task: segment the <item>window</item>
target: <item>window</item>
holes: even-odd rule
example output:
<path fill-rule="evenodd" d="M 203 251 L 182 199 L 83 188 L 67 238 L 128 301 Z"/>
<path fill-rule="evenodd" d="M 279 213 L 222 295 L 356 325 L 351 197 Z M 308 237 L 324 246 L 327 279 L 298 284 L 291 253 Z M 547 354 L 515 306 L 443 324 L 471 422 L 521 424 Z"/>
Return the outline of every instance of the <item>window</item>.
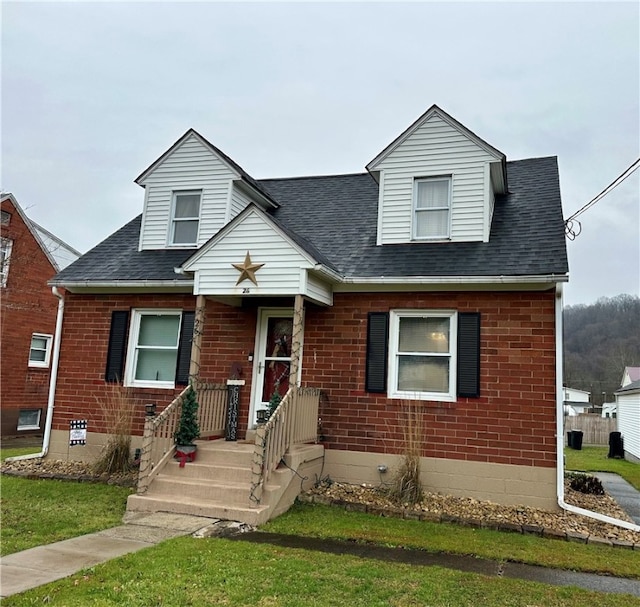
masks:
<path fill-rule="evenodd" d="M 180 335 L 181 312 L 166 310 L 134 310 L 132 318 L 126 372 L 126 385 L 142 387 L 163 387 L 174 388 L 175 381 Z"/>
<path fill-rule="evenodd" d="M 0 212 L 0 224 L 5 226 L 10 224 L 11 217 L 11 213 L 3 210 L 1 211 Z"/>
<path fill-rule="evenodd" d="M 174 192 L 172 217 L 169 244 L 174 245 L 184 245 L 189 246 L 197 244 L 198 239 L 199 217 L 201 196 L 201 192 Z"/>
<path fill-rule="evenodd" d="M 34 333 L 32 336 L 29 354 L 29 367 L 41 367 L 45 368 L 49 366 L 52 341 L 52 335 L 40 334 Z"/>
<path fill-rule="evenodd" d="M 451 401 L 455 400 L 456 373 L 455 356 L 456 333 L 455 312 L 445 311 L 395 311 L 390 314 L 389 397 Z"/>
<path fill-rule="evenodd" d="M 40 430 L 40 425 L 41 409 L 25 409 L 19 411 L 19 414 L 17 428 L 18 431 L 31 430 Z"/>
<path fill-rule="evenodd" d="M 0 287 L 6 287 L 8 276 L 10 259 L 13 241 L 5 238 L 0 238 Z"/>
<path fill-rule="evenodd" d="M 437 178 L 419 179 L 415 181 L 414 200 L 414 216 L 413 235 L 414 239 L 449 239 L 450 226 L 451 177 L 438 177 Z"/>

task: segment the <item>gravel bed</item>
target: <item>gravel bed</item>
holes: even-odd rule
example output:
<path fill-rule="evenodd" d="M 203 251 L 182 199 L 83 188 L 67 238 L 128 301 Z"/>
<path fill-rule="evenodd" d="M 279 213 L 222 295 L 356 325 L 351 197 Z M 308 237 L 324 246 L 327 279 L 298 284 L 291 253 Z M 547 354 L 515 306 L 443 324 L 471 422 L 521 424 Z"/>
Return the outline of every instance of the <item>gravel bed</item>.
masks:
<path fill-rule="evenodd" d="M 337 505 L 353 510 L 363 510 L 385 516 L 400 516 L 407 518 L 454 522 L 469 525 L 521 532 L 594 543 L 610 543 L 640 549 L 640 533 L 562 510 L 554 512 L 523 506 L 507 506 L 484 501 L 426 492 L 420 504 L 399 506 L 388 499 L 383 490 L 374 486 L 324 482 L 304 494 L 301 500 Z M 566 482 L 565 487 L 565 501 L 570 504 L 614 517 L 629 522 L 633 522 L 609 495 L 586 495 L 572 490 Z"/>
<path fill-rule="evenodd" d="M 423 502 L 412 506 L 407 504 L 400 507 L 389 500 L 382 489 L 373 486 L 323 482 L 302 496 L 302 500 L 334 504 L 356 510 L 365 510 L 373 513 L 451 522 L 533 533 L 577 541 L 593 541 L 602 540 L 606 543 L 629 544 L 640 550 L 640 533 L 564 511 L 552 512 L 524 506 L 506 506 L 489 502 L 434 493 L 425 493 Z M 137 479 L 137 469 L 125 474 L 107 475 L 96 475 L 87 462 L 32 459 L 13 462 L 2 462 L 0 473 L 29 478 L 44 478 L 90 482 L 100 482 L 124 486 L 135 486 Z M 566 482 L 565 487 L 565 500 L 570 504 L 631 522 L 627 515 L 610 496 L 587 495 L 572 490 Z"/>

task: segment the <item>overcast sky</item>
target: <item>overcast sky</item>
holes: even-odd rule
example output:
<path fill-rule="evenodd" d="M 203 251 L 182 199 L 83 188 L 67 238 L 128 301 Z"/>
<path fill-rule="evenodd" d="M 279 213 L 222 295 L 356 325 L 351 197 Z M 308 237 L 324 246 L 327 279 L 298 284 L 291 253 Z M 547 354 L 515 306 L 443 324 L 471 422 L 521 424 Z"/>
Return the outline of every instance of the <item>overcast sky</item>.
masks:
<path fill-rule="evenodd" d="M 434 102 L 511 159 L 558 155 L 565 218 L 598 194 L 640 156 L 639 8 L 637 2 L 435 3 L 337 3 L 2 2 L 2 190 L 12 192 L 31 218 L 84 253 L 142 211 L 143 190 L 132 181 L 191 126 L 257 178 L 361 172 L 366 164 Z M 588 303 L 625 292 L 637 295 L 640 290 L 639 171 L 580 217 L 583 232 L 568 245 L 571 279 L 565 293 L 566 304 Z"/>

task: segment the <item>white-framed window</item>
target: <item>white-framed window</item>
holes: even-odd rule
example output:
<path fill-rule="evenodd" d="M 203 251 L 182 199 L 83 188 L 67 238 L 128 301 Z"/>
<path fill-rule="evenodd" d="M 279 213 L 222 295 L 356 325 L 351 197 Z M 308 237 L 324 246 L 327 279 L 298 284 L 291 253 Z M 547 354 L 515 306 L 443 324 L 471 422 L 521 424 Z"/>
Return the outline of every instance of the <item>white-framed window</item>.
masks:
<path fill-rule="evenodd" d="M 197 244 L 198 240 L 199 221 L 201 198 L 202 194 L 201 191 L 179 191 L 173 193 L 171 223 L 169 237 L 169 244 L 177 246 L 192 246 Z"/>
<path fill-rule="evenodd" d="M 40 428 L 41 409 L 20 409 L 17 426 L 17 431 L 35 430 L 39 430 Z"/>
<path fill-rule="evenodd" d="M 125 385 L 139 387 L 174 388 L 177 364 L 181 320 L 182 314 L 181 310 L 168 310 L 150 309 L 148 310 L 133 310 L 131 321 L 130 334 L 125 371 Z"/>
<path fill-rule="evenodd" d="M 49 367 L 53 337 L 52 335 L 35 333 L 32 335 L 29 354 L 29 367 L 35 367 L 44 368 Z"/>
<path fill-rule="evenodd" d="M 0 210 L 0 224 L 5 226 L 10 224 L 11 219 L 11 215 L 12 214 L 7 211 L 2 210 L 1 212 Z"/>
<path fill-rule="evenodd" d="M 450 235 L 451 181 L 451 176 L 416 179 L 414 183 L 413 238 L 422 240 L 435 239 L 448 239 Z"/>
<path fill-rule="evenodd" d="M 13 243 L 12 239 L 0 238 L 0 287 L 6 287 L 8 276 L 11 252 Z"/>
<path fill-rule="evenodd" d="M 456 400 L 456 365 L 457 315 L 455 311 L 437 310 L 397 310 L 390 312 L 389 356 L 389 378 L 388 385 L 389 397 L 416 400 L 430 400 L 452 402 Z"/>

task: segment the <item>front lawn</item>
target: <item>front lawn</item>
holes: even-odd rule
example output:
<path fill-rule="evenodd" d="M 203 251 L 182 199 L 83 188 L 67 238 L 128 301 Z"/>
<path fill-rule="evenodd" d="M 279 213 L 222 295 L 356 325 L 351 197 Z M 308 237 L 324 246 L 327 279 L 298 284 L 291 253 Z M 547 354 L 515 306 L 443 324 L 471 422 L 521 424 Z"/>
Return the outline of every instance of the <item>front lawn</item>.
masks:
<path fill-rule="evenodd" d="M 185 537 L 168 541 L 149 549 L 119 558 L 65 579 L 3 600 L 3 607 L 23 607 L 43 604 L 70 607 L 92 605 L 101 607 L 126 605 L 130 607 L 218 605 L 276 607 L 320 606 L 376 607 L 465 607 L 591 607 L 605 604 L 609 607 L 640 607 L 640 598 L 627 595 L 608 594 L 517 580 L 484 576 L 441 568 L 383 562 L 346 555 L 337 555 L 220 539 L 196 539 Z"/>
<path fill-rule="evenodd" d="M 565 470 L 570 471 L 599 472 L 610 472 L 618 474 L 640 491 L 640 464 L 635 463 L 625 460 L 612 458 L 608 458 L 608 447 L 590 446 L 583 446 L 581 450 L 576 450 L 569 448 L 565 448 Z"/>
<path fill-rule="evenodd" d="M 131 489 L 111 485 L 52 480 L 34 480 L 2 475 L 1 484 L 0 514 L 2 523 L 0 534 L 0 554 L 4 555 L 108 528 L 120 524 Z M 22 448 L 18 449 L 3 449 L 0 453 L 3 460 L 7 457 L 40 451 L 36 449 Z"/>

